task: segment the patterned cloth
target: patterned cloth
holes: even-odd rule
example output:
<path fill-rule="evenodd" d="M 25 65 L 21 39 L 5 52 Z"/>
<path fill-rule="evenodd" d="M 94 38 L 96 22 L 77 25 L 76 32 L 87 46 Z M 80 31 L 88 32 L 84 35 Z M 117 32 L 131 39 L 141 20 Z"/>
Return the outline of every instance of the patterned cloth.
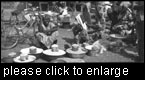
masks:
<path fill-rule="evenodd" d="M 94 48 L 96 48 L 94 49 L 98 51 L 98 53 L 102 54 L 103 52 L 107 50 L 100 42 L 99 40 L 98 40 L 94 42 L 93 45 Z"/>
<path fill-rule="evenodd" d="M 51 48 L 50 47 L 54 42 L 55 41 L 56 41 L 59 34 L 57 29 L 55 28 L 57 28 L 55 24 L 53 22 L 49 22 L 48 26 L 45 26 L 43 23 L 39 24 L 39 29 L 38 29 L 39 31 L 36 35 L 36 36 L 40 42 L 44 44 L 47 48 Z"/>
<path fill-rule="evenodd" d="M 56 39 L 57 40 L 58 35 L 59 35 L 58 31 L 53 32 L 50 36 L 49 36 L 45 34 L 40 32 L 36 34 L 37 38 L 48 48 L 50 48 L 50 47 L 53 43 Z"/>

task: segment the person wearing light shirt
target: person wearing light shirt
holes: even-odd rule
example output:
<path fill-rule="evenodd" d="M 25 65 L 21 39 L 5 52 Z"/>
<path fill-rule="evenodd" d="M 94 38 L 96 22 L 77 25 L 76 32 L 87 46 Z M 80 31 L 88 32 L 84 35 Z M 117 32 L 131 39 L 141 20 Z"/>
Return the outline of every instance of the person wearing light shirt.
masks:
<path fill-rule="evenodd" d="M 41 42 L 42 48 L 45 49 L 49 49 L 50 48 L 52 44 L 56 44 L 57 43 L 57 39 L 59 34 L 58 29 L 56 23 L 54 23 L 52 17 L 51 19 L 47 17 L 50 17 L 48 16 L 47 16 L 43 18 L 42 19 L 40 22 L 41 23 L 37 25 L 39 26 L 38 29 L 38 33 L 36 33 L 36 37 L 37 37 L 39 42 Z"/>

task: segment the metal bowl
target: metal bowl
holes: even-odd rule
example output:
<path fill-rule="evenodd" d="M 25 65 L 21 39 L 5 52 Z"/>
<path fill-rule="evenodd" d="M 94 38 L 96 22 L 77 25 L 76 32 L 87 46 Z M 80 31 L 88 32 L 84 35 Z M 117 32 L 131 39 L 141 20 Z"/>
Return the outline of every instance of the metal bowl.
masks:
<path fill-rule="evenodd" d="M 69 53 L 69 56 L 73 58 L 84 58 L 86 54 L 87 53 L 79 54 L 73 54 Z"/>
<path fill-rule="evenodd" d="M 52 56 L 44 54 L 41 54 L 40 57 L 42 59 L 48 61 L 54 60 L 58 58 L 61 58 L 63 56 Z"/>
<path fill-rule="evenodd" d="M 90 56 L 96 56 L 96 55 L 95 51 L 92 50 L 93 46 L 94 45 L 87 45 L 85 48 L 88 50 L 87 55 Z"/>
<path fill-rule="evenodd" d="M 86 55 L 87 51 L 88 50 L 80 48 L 76 51 L 74 51 L 70 48 L 66 50 L 70 57 L 75 58 L 82 58 Z"/>
<path fill-rule="evenodd" d="M 88 56 L 93 57 L 97 56 L 97 52 L 92 50 L 88 50 L 87 54 Z"/>

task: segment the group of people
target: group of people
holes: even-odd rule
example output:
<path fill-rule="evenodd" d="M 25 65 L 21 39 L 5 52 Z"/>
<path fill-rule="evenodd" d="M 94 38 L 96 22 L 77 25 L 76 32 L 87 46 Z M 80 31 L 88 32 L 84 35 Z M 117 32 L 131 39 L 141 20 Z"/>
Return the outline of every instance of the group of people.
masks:
<path fill-rule="evenodd" d="M 94 2 L 95 6 L 95 11 L 96 9 L 95 15 L 97 23 L 92 26 L 91 18 L 90 14 L 91 4 L 92 3 L 88 2 L 84 5 L 82 13 L 80 15 L 81 21 L 77 17 L 76 15 L 76 20 L 72 26 L 75 26 L 72 30 L 74 34 L 74 35 L 78 35 L 82 31 L 84 32 L 83 35 L 86 35 L 88 32 L 85 31 L 90 28 L 100 32 L 94 32 L 97 33 L 101 33 L 100 31 L 107 29 L 106 22 L 109 21 L 111 22 L 111 26 L 112 27 L 108 28 L 112 33 L 114 31 L 113 27 L 118 24 L 126 22 L 129 25 L 127 26 L 131 26 L 126 28 L 135 29 L 136 31 L 137 38 L 138 40 L 139 60 L 144 60 L 144 21 L 144 3 L 139 1 L 131 2 L 123 2 L 125 1 L 120 2 L 116 1 L 112 2 L 108 2 L 108 1 L 106 2 L 99 2 L 101 3 Z M 59 27 L 57 22 L 54 22 L 53 18 L 48 17 L 50 16 L 44 15 L 46 16 L 42 17 L 38 25 L 38 31 L 36 34 L 36 38 L 39 42 L 41 47 L 44 49 L 50 48 L 52 44 L 57 44 L 57 39 L 59 35 L 58 29 Z M 67 11 L 67 7 L 64 7 L 64 10 L 62 11 L 60 11 L 61 16 L 69 13 L 65 12 L 64 11 Z M 98 37 L 97 40 L 101 38 L 100 36 L 96 36 Z M 89 36 L 86 36 L 84 39 L 88 37 Z M 135 26 L 135 27 L 132 28 L 132 26 Z M 83 29 L 78 29 L 78 28 L 82 28 Z M 76 38 L 79 39 L 80 37 Z M 81 36 L 83 37 L 82 34 Z M 82 20 L 82 24 L 81 22 Z M 129 32 L 128 30 L 127 32 Z M 95 36 L 94 38 L 96 38 Z"/>
<path fill-rule="evenodd" d="M 91 7 L 91 2 L 89 5 L 89 2 L 86 3 L 83 8 L 83 12 L 81 14 L 81 19 L 83 20 L 83 24 L 86 24 L 87 27 L 88 29 L 91 28 L 98 31 L 102 31 L 107 29 L 109 30 L 109 34 L 113 33 L 117 33 L 122 35 L 125 36 L 134 36 L 129 38 L 132 42 L 129 43 L 132 44 L 136 43 L 137 45 L 139 57 L 137 59 L 140 61 L 144 61 L 144 28 L 145 30 L 144 25 L 144 2 L 142 1 L 132 1 L 134 2 L 126 1 L 120 1 L 122 2 L 116 1 L 112 2 L 106 1 L 107 2 L 103 1 L 105 2 L 95 3 L 94 2 L 96 11 L 95 14 L 95 16 L 97 20 L 97 23 L 92 26 L 92 23 L 90 17 L 90 11 L 89 11 Z M 77 28 L 81 28 L 79 27 L 82 26 L 83 30 L 85 28 L 87 28 L 81 25 L 73 29 L 77 31 L 81 31 L 81 29 L 76 30 Z M 108 29 L 107 24 L 108 20 L 109 21 L 111 22 L 111 25 Z M 99 37 L 96 41 L 100 39 L 102 37 L 98 36 L 97 37 Z M 102 33 L 100 32 L 95 32 L 95 34 L 98 33 Z M 95 37 L 94 37 L 95 40 L 97 38 Z M 78 33 L 74 33 L 75 35 Z M 86 39 L 85 37 L 82 39 Z M 81 37 L 83 37 L 82 34 Z M 129 41 L 128 38 L 127 40 Z M 78 39 L 80 39 L 79 37 Z"/>
<path fill-rule="evenodd" d="M 144 29 L 145 31 L 144 24 L 144 1 L 137 1 L 129 2 L 125 1 L 127 2 L 122 1 L 121 3 L 117 2 L 114 2 L 113 6 L 112 7 L 112 12 L 108 12 L 108 16 L 111 20 L 112 22 L 111 27 L 113 27 L 115 25 L 121 23 L 119 22 L 123 23 L 125 22 L 124 26 L 128 26 L 125 28 L 128 30 L 132 30 L 131 33 L 128 33 L 132 35 L 132 34 L 136 35 L 137 40 L 136 38 L 136 40 L 138 49 L 138 53 L 139 55 L 138 60 L 143 62 L 144 60 L 144 38 L 145 40 L 144 35 Z"/>

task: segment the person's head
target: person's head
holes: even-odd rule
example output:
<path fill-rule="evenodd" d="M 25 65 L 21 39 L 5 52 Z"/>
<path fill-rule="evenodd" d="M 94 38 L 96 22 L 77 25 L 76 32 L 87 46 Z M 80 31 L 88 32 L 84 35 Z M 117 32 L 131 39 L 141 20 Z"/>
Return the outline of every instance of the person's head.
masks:
<path fill-rule="evenodd" d="M 87 5 L 84 4 L 83 7 L 83 11 L 86 12 L 88 11 Z"/>
<path fill-rule="evenodd" d="M 32 7 L 34 5 L 31 3 L 26 4 L 30 7 Z"/>
<path fill-rule="evenodd" d="M 107 13 L 112 13 L 113 12 L 112 8 L 108 8 Z"/>
<path fill-rule="evenodd" d="M 65 2 L 61 2 L 62 8 L 65 8 L 66 6 Z"/>
<path fill-rule="evenodd" d="M 43 18 L 43 22 L 45 26 L 49 26 L 48 25 L 50 21 L 50 17 L 47 15 L 46 14 Z"/>
<path fill-rule="evenodd" d="M 56 2 L 52 2 L 52 3 L 55 7 L 56 3 Z"/>
<path fill-rule="evenodd" d="M 114 6 L 118 6 L 119 4 L 119 2 L 118 1 L 114 1 L 113 4 Z"/>

